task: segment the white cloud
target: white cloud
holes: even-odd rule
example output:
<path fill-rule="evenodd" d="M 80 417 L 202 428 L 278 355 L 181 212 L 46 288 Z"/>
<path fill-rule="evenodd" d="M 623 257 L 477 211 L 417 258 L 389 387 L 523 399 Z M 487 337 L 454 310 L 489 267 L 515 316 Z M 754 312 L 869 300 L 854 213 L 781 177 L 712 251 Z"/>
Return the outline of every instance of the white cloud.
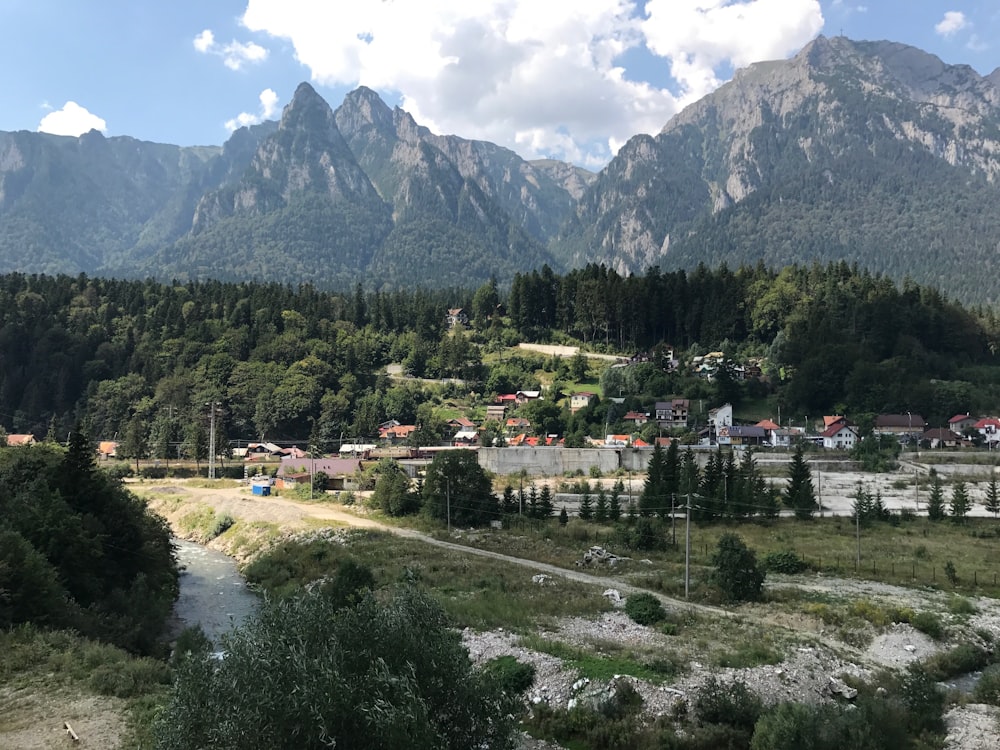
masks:
<path fill-rule="evenodd" d="M 973 52 L 980 53 L 989 50 L 991 46 L 976 34 L 971 34 L 967 43 L 966 48 Z"/>
<path fill-rule="evenodd" d="M 198 52 L 221 57 L 225 66 L 237 72 L 247 63 L 258 63 L 264 61 L 268 55 L 267 49 L 253 42 L 242 43 L 235 40 L 227 44 L 220 44 L 216 42 L 213 32 L 206 28 L 194 38 L 193 45 Z"/>
<path fill-rule="evenodd" d="M 944 15 L 943 19 L 934 27 L 937 34 L 949 38 L 970 25 L 963 12 L 959 11 L 947 11 Z"/>
<path fill-rule="evenodd" d="M 358 0 L 350 5 L 319 0 L 249 0 L 242 21 L 246 28 L 290 41 L 297 59 L 308 68 L 315 84 L 331 86 L 367 85 L 384 94 L 398 93 L 402 106 L 433 131 L 487 139 L 513 148 L 526 157 L 550 155 L 600 167 L 631 134 L 657 132 L 682 105 L 721 84 L 721 70 L 758 60 L 785 56 L 803 46 L 821 30 L 823 19 L 818 0 L 476 0 Z M 664 79 L 668 71 L 678 83 L 674 89 L 645 82 Z M 645 70 L 624 68 L 622 60 L 645 59 Z"/>
<path fill-rule="evenodd" d="M 107 125 L 105 120 L 91 113 L 85 108 L 73 101 L 67 101 L 62 109 L 50 112 L 43 117 L 38 126 L 37 131 L 57 135 L 78 136 L 93 129 L 103 132 L 107 131 Z"/>
<path fill-rule="evenodd" d="M 271 118 L 277 113 L 277 104 L 279 100 L 278 95 L 272 89 L 268 88 L 261 92 L 259 96 L 260 108 L 258 114 L 243 112 L 234 118 L 227 121 L 225 124 L 226 129 L 231 132 L 241 127 L 254 125 Z"/>

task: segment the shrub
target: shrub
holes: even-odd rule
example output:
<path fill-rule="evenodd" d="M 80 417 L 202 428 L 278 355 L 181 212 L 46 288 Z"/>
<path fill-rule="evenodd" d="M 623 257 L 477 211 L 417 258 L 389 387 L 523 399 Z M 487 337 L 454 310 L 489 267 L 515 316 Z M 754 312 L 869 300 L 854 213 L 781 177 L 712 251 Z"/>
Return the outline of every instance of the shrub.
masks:
<path fill-rule="evenodd" d="M 507 694 L 519 695 L 527 691 L 534 683 L 536 670 L 533 665 L 518 661 L 514 656 L 504 655 L 493 659 L 486 663 L 483 668 L 484 672 L 489 673 Z"/>
<path fill-rule="evenodd" d="M 976 684 L 972 694 L 975 701 L 977 702 L 990 704 L 996 706 L 1000 706 L 1000 665 L 995 664 L 984 669 L 980 678 Z"/>
<path fill-rule="evenodd" d="M 886 627 L 890 622 L 889 613 L 873 601 L 866 599 L 859 599 L 850 603 L 848 610 L 848 616 L 857 617 L 866 621 L 877 627 Z"/>
<path fill-rule="evenodd" d="M 338 608 L 324 595 L 308 594 L 292 599 L 266 600 L 260 614 L 228 636 L 224 661 L 187 659 L 177 671 L 171 698 L 155 720 L 154 733 L 158 750 L 178 750 L 197 747 L 378 747 L 449 748 L 512 747 L 516 730 L 517 699 L 504 693 L 497 681 L 473 666 L 457 632 L 438 604 L 428 596 L 404 587 L 385 597 L 366 596 L 353 607 Z"/>
<path fill-rule="evenodd" d="M 735 602 L 742 601 L 756 601 L 760 599 L 766 574 L 758 565 L 755 552 L 747 547 L 740 537 L 731 533 L 725 533 L 720 537 L 716 551 L 713 556 L 712 561 L 716 569 L 712 577 L 713 582 L 719 589 L 726 600 Z"/>
<path fill-rule="evenodd" d="M 228 514 L 224 514 L 223 516 L 216 516 L 214 525 L 209 531 L 208 536 L 208 540 L 214 539 L 224 533 L 235 524 L 235 520 Z"/>
<path fill-rule="evenodd" d="M 165 663 L 149 658 L 127 659 L 115 664 L 103 664 L 94 669 L 88 680 L 89 685 L 100 694 L 124 698 L 138 697 L 151 691 L 156 685 L 170 685 L 171 675 L 170 669 Z"/>
<path fill-rule="evenodd" d="M 901 693 L 904 704 L 909 711 L 911 727 L 917 731 L 924 730 L 939 732 L 943 729 L 943 715 L 945 703 L 945 696 L 936 683 L 935 677 L 919 664 L 912 664 L 908 668 L 901 685 Z"/>
<path fill-rule="evenodd" d="M 920 611 L 913 615 L 909 623 L 916 629 L 936 640 L 942 639 L 944 633 L 944 627 L 941 620 L 936 614 L 925 611 Z"/>
<path fill-rule="evenodd" d="M 982 669 L 989 661 L 989 655 L 985 650 L 969 643 L 962 643 L 948 650 L 940 652 L 924 660 L 924 667 L 928 675 L 934 680 L 938 682 L 963 674 Z"/>
<path fill-rule="evenodd" d="M 212 651 L 212 643 L 200 626 L 194 625 L 183 629 L 176 639 L 170 659 L 170 665 L 175 668 L 187 658 L 192 656 L 198 658 Z"/>
<path fill-rule="evenodd" d="M 780 551 L 767 554 L 762 560 L 762 567 L 767 571 L 784 574 L 797 574 L 806 570 L 808 566 L 804 560 L 793 551 Z"/>
<path fill-rule="evenodd" d="M 721 683 L 716 677 L 712 676 L 698 689 L 695 695 L 694 705 L 698 718 L 704 723 L 725 725 L 751 731 L 761 715 L 763 708 L 762 700 L 741 681 L 736 681 L 726 684 Z"/>
<path fill-rule="evenodd" d="M 965 597 L 959 596 L 951 596 L 948 602 L 949 611 L 953 614 L 958 615 L 969 615 L 976 614 L 978 610 L 974 603 Z"/>
<path fill-rule="evenodd" d="M 124 480 L 125 478 L 134 476 L 135 472 L 130 464 L 123 462 L 117 462 L 104 467 L 103 470 L 111 477 L 120 481 Z"/>
<path fill-rule="evenodd" d="M 652 625 L 666 619 L 666 613 L 659 599 L 647 592 L 628 596 L 625 606 L 625 611 L 633 621 L 641 625 Z"/>

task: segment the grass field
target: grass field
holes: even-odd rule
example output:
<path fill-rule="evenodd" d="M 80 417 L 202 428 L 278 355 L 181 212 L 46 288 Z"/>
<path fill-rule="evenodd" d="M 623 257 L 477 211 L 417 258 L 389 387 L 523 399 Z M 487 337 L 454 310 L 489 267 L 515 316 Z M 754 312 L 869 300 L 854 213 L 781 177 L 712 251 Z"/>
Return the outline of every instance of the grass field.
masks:
<path fill-rule="evenodd" d="M 761 557 L 773 552 L 794 551 L 814 570 L 847 577 L 911 586 L 933 586 L 967 593 L 1000 596 L 1000 522 L 987 518 L 968 519 L 965 523 L 932 522 L 923 517 L 902 521 L 897 526 L 884 521 L 861 526 L 860 533 L 861 562 L 857 566 L 858 534 L 851 518 L 839 517 L 806 521 L 784 518 L 768 523 L 691 525 L 691 564 L 694 578 L 704 577 L 721 534 L 735 532 Z M 612 526 L 585 523 L 575 518 L 564 528 L 554 520 L 543 523 L 525 523 L 512 530 L 482 531 L 458 536 L 454 541 L 565 567 L 573 567 L 591 545 L 601 545 L 616 554 L 650 561 L 644 564 L 631 560 L 613 568 L 601 567 L 587 568 L 588 572 L 613 576 L 633 575 L 664 580 L 653 588 L 675 593 L 668 580 L 676 580 L 684 561 L 684 521 L 678 518 L 676 529 L 676 547 L 669 544 L 672 536 L 668 521 L 660 528 L 668 547 L 663 551 L 632 552 L 619 546 Z M 945 575 L 945 567 L 950 560 L 956 574 L 954 582 Z"/>

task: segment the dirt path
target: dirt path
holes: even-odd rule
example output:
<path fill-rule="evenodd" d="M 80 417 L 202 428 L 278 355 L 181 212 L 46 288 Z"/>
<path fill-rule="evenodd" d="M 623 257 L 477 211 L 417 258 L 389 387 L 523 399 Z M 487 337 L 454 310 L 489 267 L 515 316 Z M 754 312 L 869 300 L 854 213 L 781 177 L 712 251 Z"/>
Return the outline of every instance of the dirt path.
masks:
<path fill-rule="evenodd" d="M 568 358 L 576 356 L 580 351 L 580 347 L 574 346 L 551 345 L 524 343 L 519 343 L 518 348 L 557 357 Z M 607 361 L 616 362 L 623 358 L 615 355 L 602 354 L 586 351 L 582 353 L 589 359 L 597 359 Z"/>
<path fill-rule="evenodd" d="M 167 497 L 180 495 L 214 508 L 217 513 L 224 513 L 246 521 L 261 521 L 274 523 L 289 529 L 309 527 L 308 519 L 330 521 L 348 526 L 383 531 L 460 553 L 481 556 L 528 568 L 534 571 L 606 589 L 614 588 L 624 595 L 648 591 L 615 578 L 593 575 L 583 572 L 439 539 L 412 529 L 389 526 L 341 508 L 295 501 L 287 498 L 252 496 L 244 489 L 215 489 L 187 486 L 180 482 L 148 488 L 142 493 L 154 499 L 159 494 Z M 684 608 L 723 617 L 733 616 L 733 612 L 717 607 L 689 602 L 656 593 L 664 604 L 677 608 Z M 181 512 L 163 514 L 173 523 Z"/>

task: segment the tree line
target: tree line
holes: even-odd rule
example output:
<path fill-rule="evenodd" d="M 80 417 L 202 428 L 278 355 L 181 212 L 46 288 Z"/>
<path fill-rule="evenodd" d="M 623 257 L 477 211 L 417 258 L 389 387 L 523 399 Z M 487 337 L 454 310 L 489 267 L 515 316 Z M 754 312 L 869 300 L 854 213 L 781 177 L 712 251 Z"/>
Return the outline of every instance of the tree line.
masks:
<path fill-rule="evenodd" d="M 895 284 L 843 264 L 770 270 L 760 266 L 623 276 L 597 265 L 558 276 L 547 268 L 517 276 L 509 290 L 489 282 L 478 289 L 373 291 L 358 286 L 344 293 L 324 293 L 308 285 L 209 282 L 164 284 L 85 277 L 0 275 L 0 421 L 9 431 L 64 436 L 82 419 L 95 437 L 130 443 L 129 455 L 173 458 L 181 445 L 191 457 L 203 453 L 210 403 L 221 403 L 220 439 L 295 438 L 329 450 L 344 436 L 371 436 L 385 419 L 423 425 L 430 440 L 445 434 L 430 402 L 435 392 L 418 382 L 401 384 L 386 377 L 384 366 L 397 361 L 414 377 L 462 378 L 444 397 L 475 395 L 472 406 L 488 403 L 495 393 L 538 386 L 536 359 L 489 356 L 521 341 L 582 341 L 599 350 L 646 354 L 643 364 L 608 371 L 605 392 L 633 397 L 627 408 L 670 395 L 731 401 L 772 395 L 786 411 L 871 413 L 910 411 L 944 419 L 956 413 L 988 411 L 1000 400 L 1000 375 L 995 354 L 1000 326 L 993 310 L 967 310 L 928 288 Z M 768 380 L 738 383 L 724 368 L 711 384 L 684 371 L 669 372 L 666 352 L 684 356 L 720 349 L 733 361 L 755 357 L 764 364 Z M 621 418 L 606 402 L 575 416 L 550 403 L 533 405 L 539 425 L 579 438 Z M 470 325 L 450 330 L 445 313 L 456 306 L 469 311 Z M 576 362 L 554 363 L 558 378 L 579 379 Z"/>

